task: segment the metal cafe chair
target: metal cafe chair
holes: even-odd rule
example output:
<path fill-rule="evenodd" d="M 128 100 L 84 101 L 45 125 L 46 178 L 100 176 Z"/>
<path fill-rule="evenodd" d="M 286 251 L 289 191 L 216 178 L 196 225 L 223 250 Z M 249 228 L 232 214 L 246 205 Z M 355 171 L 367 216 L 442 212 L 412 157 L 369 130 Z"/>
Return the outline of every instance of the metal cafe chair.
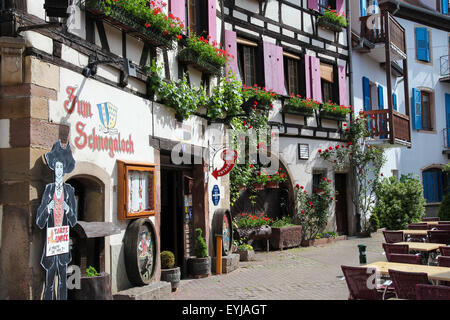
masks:
<path fill-rule="evenodd" d="M 386 255 L 394 253 L 399 254 L 408 254 L 409 252 L 409 246 L 406 244 L 397 244 L 383 243 L 382 245 Z"/>
<path fill-rule="evenodd" d="M 420 264 L 422 257 L 418 254 L 400 254 L 392 253 L 387 255 L 387 260 L 390 262 L 402 263 L 411 264 Z"/>
<path fill-rule="evenodd" d="M 440 217 L 425 217 L 421 219 L 423 220 L 421 221 L 425 222 L 440 221 Z"/>
<path fill-rule="evenodd" d="M 450 256 L 450 246 L 441 246 L 440 248 L 439 246 L 440 255 L 443 256 Z"/>
<path fill-rule="evenodd" d="M 428 233 L 428 239 L 430 243 L 440 243 L 448 245 L 450 242 L 450 231 L 446 230 L 428 230 L 427 235 Z"/>
<path fill-rule="evenodd" d="M 443 230 L 450 231 L 450 224 L 440 224 L 433 226 L 438 230 Z"/>
<path fill-rule="evenodd" d="M 356 267 L 340 265 L 342 270 L 350 293 L 349 300 L 382 300 L 386 298 L 394 297 L 393 287 L 385 286 L 374 286 L 373 288 L 369 288 L 368 283 L 370 280 L 369 278 L 373 276 L 376 271 L 375 268 L 371 270 L 365 267 Z"/>
<path fill-rule="evenodd" d="M 403 231 L 383 231 L 384 238 L 386 243 L 390 243 L 403 242 L 404 240 L 404 235 Z"/>
<path fill-rule="evenodd" d="M 431 284 L 426 273 L 406 272 L 389 269 L 388 271 L 391 279 L 393 282 L 397 298 L 401 299 L 416 300 L 416 293 L 415 289 L 417 284 Z"/>
<path fill-rule="evenodd" d="M 428 229 L 428 225 L 425 221 L 425 223 L 412 223 L 408 224 L 408 229 L 411 230 L 426 230 Z"/>
<path fill-rule="evenodd" d="M 450 287 L 446 286 L 439 285 L 435 285 L 417 284 L 416 287 L 416 300 L 450 300 Z"/>

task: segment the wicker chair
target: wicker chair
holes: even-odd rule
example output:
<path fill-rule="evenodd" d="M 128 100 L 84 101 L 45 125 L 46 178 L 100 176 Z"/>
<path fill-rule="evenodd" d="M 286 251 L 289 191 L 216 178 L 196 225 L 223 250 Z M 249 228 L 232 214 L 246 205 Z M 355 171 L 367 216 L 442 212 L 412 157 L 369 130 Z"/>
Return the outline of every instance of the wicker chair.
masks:
<path fill-rule="evenodd" d="M 450 256 L 450 246 L 443 246 L 439 247 L 439 249 L 441 256 Z"/>
<path fill-rule="evenodd" d="M 403 242 L 404 240 L 404 236 L 403 231 L 383 231 L 383 233 L 386 243 L 390 243 Z"/>
<path fill-rule="evenodd" d="M 416 293 L 415 289 L 417 284 L 431 284 L 428 279 L 428 277 L 426 273 L 405 272 L 401 271 L 393 270 L 389 269 L 389 274 L 395 288 L 396 293 L 398 298 L 403 299 L 416 300 Z"/>
<path fill-rule="evenodd" d="M 425 222 L 436 221 L 440 221 L 440 217 L 426 217 L 421 219 L 423 220 L 421 221 Z"/>
<path fill-rule="evenodd" d="M 425 223 L 412 223 L 408 225 L 408 229 L 411 230 L 428 230 L 428 225 L 425 221 Z"/>
<path fill-rule="evenodd" d="M 386 256 L 393 253 L 398 254 L 408 254 L 409 252 L 409 246 L 406 244 L 395 244 L 383 243 L 382 245 L 385 252 Z"/>
<path fill-rule="evenodd" d="M 402 254 L 390 253 L 392 254 L 387 254 L 387 260 L 390 262 L 402 263 L 413 264 L 420 264 L 421 260 L 421 256 L 420 255 L 410 254 Z"/>
<path fill-rule="evenodd" d="M 433 285 L 417 284 L 416 287 L 416 299 L 419 300 L 450 300 L 450 287 L 438 285 Z"/>
<path fill-rule="evenodd" d="M 346 266 L 342 265 L 341 267 L 350 293 L 349 300 L 380 300 L 394 296 L 394 292 L 387 292 L 388 287 L 379 287 L 369 288 L 368 285 L 369 278 L 373 276 L 376 271 L 375 269 L 369 269 L 365 267 L 358 267 Z M 383 289 L 385 289 L 385 293 L 383 293 Z"/>
<path fill-rule="evenodd" d="M 450 231 L 444 230 L 430 230 L 426 233 L 428 234 L 428 239 L 430 243 L 439 243 L 448 245 L 450 242 Z"/>

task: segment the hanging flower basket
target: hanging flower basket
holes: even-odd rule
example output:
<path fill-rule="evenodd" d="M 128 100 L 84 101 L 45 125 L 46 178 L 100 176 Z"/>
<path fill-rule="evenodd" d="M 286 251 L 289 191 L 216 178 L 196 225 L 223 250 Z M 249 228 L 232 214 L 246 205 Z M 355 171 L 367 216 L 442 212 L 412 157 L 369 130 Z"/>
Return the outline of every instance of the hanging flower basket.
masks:
<path fill-rule="evenodd" d="M 288 105 L 284 105 L 283 110 L 283 112 L 288 114 L 299 115 L 303 116 L 308 117 L 314 116 L 314 109 L 309 107 L 305 108 L 298 107 L 287 104 Z"/>
<path fill-rule="evenodd" d="M 324 110 L 320 111 L 320 117 L 323 119 L 334 120 L 341 121 L 345 121 L 347 120 L 347 116 L 346 114 L 336 113 Z"/>
<path fill-rule="evenodd" d="M 257 191 L 260 191 L 265 189 L 265 184 L 263 183 L 256 183 L 252 185 L 252 188 Z"/>
<path fill-rule="evenodd" d="M 118 27 L 129 34 L 132 34 L 136 37 L 141 39 L 146 42 L 148 42 L 157 47 L 172 49 L 173 38 L 169 36 L 164 36 L 160 30 L 152 26 L 146 27 L 146 23 L 119 6 L 111 6 L 109 14 L 106 16 L 104 8 L 105 5 L 103 1 L 93 0 L 87 0 L 85 4 L 85 10 L 98 18 L 108 22 L 114 26 Z"/>
<path fill-rule="evenodd" d="M 318 21 L 318 26 L 323 27 L 321 28 L 326 29 L 335 32 L 341 32 L 343 31 L 343 27 L 328 20 L 323 18 L 319 18 Z"/>
<path fill-rule="evenodd" d="M 178 55 L 178 61 L 179 61 L 185 64 L 194 66 L 198 70 L 208 74 L 214 74 L 218 75 L 222 72 L 222 67 L 211 62 L 199 56 L 196 52 L 189 48 L 183 48 Z"/>
<path fill-rule="evenodd" d="M 265 188 L 270 189 L 278 189 L 279 187 L 279 183 L 275 181 L 270 181 L 266 183 Z"/>

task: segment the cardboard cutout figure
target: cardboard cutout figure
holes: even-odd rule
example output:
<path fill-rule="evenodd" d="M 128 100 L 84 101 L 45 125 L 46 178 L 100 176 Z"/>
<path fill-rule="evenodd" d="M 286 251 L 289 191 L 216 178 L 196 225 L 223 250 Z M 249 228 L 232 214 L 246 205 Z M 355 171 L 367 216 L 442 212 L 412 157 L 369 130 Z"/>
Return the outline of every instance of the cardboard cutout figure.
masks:
<path fill-rule="evenodd" d="M 67 300 L 67 278 L 66 273 L 68 264 L 71 260 L 69 241 L 69 223 L 72 228 L 77 223 L 75 193 L 73 187 L 63 182 L 63 178 L 64 174 L 72 172 L 75 166 L 75 162 L 69 144 L 66 149 L 62 149 L 60 140 L 53 145 L 52 151 L 44 155 L 48 166 L 55 174 L 55 182 L 46 185 L 39 208 L 37 212 L 36 223 L 41 230 L 47 225 L 47 235 L 43 252 L 41 259 L 41 265 L 46 271 L 46 282 L 44 294 L 44 300 L 54 300 L 54 288 L 55 276 L 58 275 L 58 300 Z"/>

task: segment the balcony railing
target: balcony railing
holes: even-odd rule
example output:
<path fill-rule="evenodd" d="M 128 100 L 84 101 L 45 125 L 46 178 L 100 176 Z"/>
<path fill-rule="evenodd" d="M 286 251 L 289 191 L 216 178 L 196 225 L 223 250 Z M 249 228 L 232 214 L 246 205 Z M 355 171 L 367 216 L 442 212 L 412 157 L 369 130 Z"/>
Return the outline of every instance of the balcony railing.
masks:
<path fill-rule="evenodd" d="M 450 76 L 450 62 L 449 55 L 445 55 L 445 56 L 440 57 L 440 73 L 442 77 L 446 77 Z"/>
<path fill-rule="evenodd" d="M 411 143 L 410 130 L 410 121 L 409 117 L 396 111 L 392 111 L 392 124 L 391 126 L 390 110 L 384 109 L 386 110 L 380 110 L 364 111 L 364 114 L 369 116 L 368 127 L 369 133 L 372 139 L 386 140 L 393 144 L 398 143 L 408 145 Z"/>
<path fill-rule="evenodd" d="M 361 33 L 360 35 L 373 43 L 387 43 L 388 39 L 386 19 L 388 19 L 389 35 L 390 40 L 391 44 L 401 51 L 405 56 L 406 54 L 405 29 L 400 25 L 390 13 L 386 11 L 382 13 L 368 16 L 360 17 L 361 25 Z"/>

